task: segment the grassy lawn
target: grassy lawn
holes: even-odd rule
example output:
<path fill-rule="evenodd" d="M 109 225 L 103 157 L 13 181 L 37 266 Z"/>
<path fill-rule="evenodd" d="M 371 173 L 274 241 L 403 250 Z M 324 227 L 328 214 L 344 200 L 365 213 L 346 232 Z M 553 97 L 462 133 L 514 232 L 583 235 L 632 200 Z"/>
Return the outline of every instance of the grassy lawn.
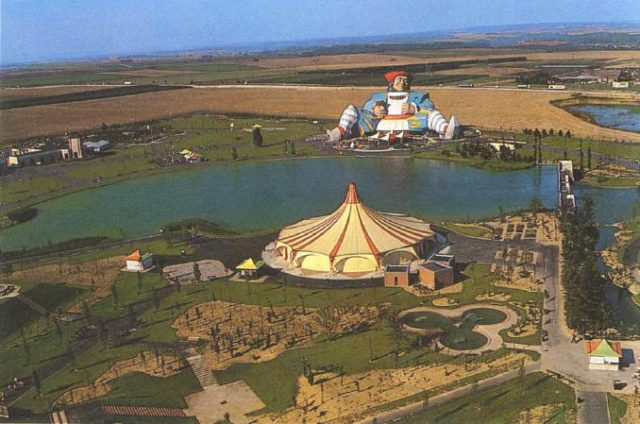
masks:
<path fill-rule="evenodd" d="M 134 344 L 104 345 L 96 341 L 89 351 L 78 357 L 51 377 L 41 382 L 41 396 L 38 395 L 35 389 L 31 389 L 16 403 L 14 407 L 27 409 L 32 411 L 39 412 L 47 410 L 52 402 L 59 398 L 64 393 L 72 388 L 88 385 L 109 369 L 112 364 L 120 360 L 132 358 L 142 351 L 150 349 L 142 345 Z"/>
<path fill-rule="evenodd" d="M 511 301 L 523 302 L 525 303 L 531 300 L 541 302 L 542 298 L 540 293 L 532 293 L 521 290 L 499 287 L 492 285 L 498 276 L 490 272 L 490 266 L 486 264 L 478 264 L 470 263 L 462 272 L 462 278 L 466 278 L 463 284 L 463 289 L 462 293 L 448 294 L 445 296 L 456 300 L 458 304 L 463 305 L 477 303 L 476 296 L 480 295 L 484 295 L 490 292 L 507 294 L 511 296 Z M 494 303 L 505 303 L 503 302 L 491 301 Z"/>
<path fill-rule="evenodd" d="M 546 419 L 545 423 L 570 423 L 575 421 L 575 393 L 570 387 L 542 373 L 534 373 L 477 393 L 434 407 L 429 407 L 424 411 L 404 418 L 398 423 L 436 423 L 440 424 L 469 423 L 498 424 L 515 422 L 522 412 L 543 405 L 555 405 L 552 416 Z M 544 422 L 538 418 L 525 414 L 523 422 Z"/>
<path fill-rule="evenodd" d="M 29 307 L 20 301 L 14 298 L 10 298 L 0 301 L 0 340 L 1 340 L 16 331 L 21 327 L 25 326 L 40 316 L 39 314 Z"/>
<path fill-rule="evenodd" d="M 33 177 L 26 180 L 3 181 L 2 186 L 0 189 L 0 195 L 5 203 L 14 202 L 27 200 L 36 196 L 48 193 L 55 190 L 63 190 L 68 186 L 61 180 L 48 177 Z"/>
<path fill-rule="evenodd" d="M 169 377 L 154 377 L 138 372 L 125 375 L 110 382 L 112 389 L 108 394 L 97 399 L 105 404 L 114 405 L 139 406 L 174 408 L 188 408 L 182 397 L 201 391 L 201 387 L 191 368 L 186 368 L 177 374 Z"/>
<path fill-rule="evenodd" d="M 130 254 L 133 250 L 138 249 L 151 252 L 157 255 L 180 256 L 182 249 L 189 254 L 193 253 L 194 249 L 187 240 L 172 240 L 170 246 L 165 240 L 159 239 L 145 241 L 138 241 L 134 243 L 122 243 L 115 246 L 107 247 L 86 253 L 80 253 L 70 256 L 53 256 L 45 258 L 31 260 L 21 263 L 16 263 L 12 266 L 14 271 L 27 268 L 33 268 L 39 266 L 62 263 L 79 264 L 116 256 L 121 256 Z"/>
<path fill-rule="evenodd" d="M 42 306 L 50 312 L 54 312 L 58 310 L 63 310 L 78 302 L 80 298 L 89 294 L 89 288 L 79 286 L 63 284 L 38 284 L 22 291 L 22 293 L 38 304 Z"/>
<path fill-rule="evenodd" d="M 97 318 L 104 319 L 113 318 L 128 314 L 128 305 L 135 304 L 146 299 L 153 299 L 153 291 L 167 285 L 167 281 L 159 272 L 137 273 L 120 272 L 114 283 L 113 290 L 117 291 L 117 305 L 114 299 L 113 295 L 91 308 L 91 315 Z"/>
<path fill-rule="evenodd" d="M 48 323 L 46 318 L 40 317 L 23 323 L 24 339 L 18 331 L 14 331 L 10 336 L 1 340 L 2 348 L 2 361 L 0 361 L 0 385 L 4 386 L 14 377 L 30 376 L 34 369 L 45 365 L 57 359 L 67 351 L 68 346 L 76 331 L 84 325 L 82 322 L 76 322 L 64 324 L 60 324 L 56 327 L 52 322 Z"/>
<path fill-rule="evenodd" d="M 311 347 L 289 350 L 270 361 L 256 364 L 236 364 L 223 371 L 216 372 L 216 379 L 223 384 L 238 380 L 244 380 L 267 405 L 260 413 L 283 410 L 292 405 L 292 401 L 297 389 L 297 378 L 303 372 L 302 358 L 306 358 L 314 368 L 332 365 L 342 366 L 345 373 L 352 374 L 378 368 L 388 368 L 412 366 L 418 361 L 424 363 L 452 361 L 450 357 L 423 350 L 414 349 L 401 356 L 396 365 L 394 352 L 395 348 L 392 329 L 384 323 L 380 323 L 369 330 L 332 341 L 321 342 Z M 409 349 L 410 339 L 407 337 L 402 337 L 401 350 Z M 377 360 L 370 362 L 369 345 L 374 346 L 373 353 Z M 275 380 L 279 384 L 272 384 Z"/>
<path fill-rule="evenodd" d="M 637 186 L 640 182 L 640 178 L 611 177 L 599 176 L 591 176 L 587 174 L 587 177 L 581 181 L 596 187 L 611 188 L 632 188 Z"/>
<path fill-rule="evenodd" d="M 501 172 L 514 171 L 528 169 L 536 165 L 534 163 L 526 162 L 508 162 L 492 159 L 486 160 L 479 157 L 463 157 L 454 151 L 453 147 L 447 147 L 441 150 L 435 150 L 417 153 L 412 157 L 420 158 L 441 160 L 454 162 L 474 167 L 480 169 L 492 172 Z"/>
<path fill-rule="evenodd" d="M 489 237 L 492 233 L 489 229 L 476 225 L 468 224 L 459 224 L 447 222 L 444 226 L 447 229 L 454 232 L 473 237 L 485 238 Z"/>
<path fill-rule="evenodd" d="M 625 402 L 618 398 L 608 393 L 607 396 L 607 400 L 611 424 L 622 424 L 621 418 L 626 414 L 627 407 Z"/>

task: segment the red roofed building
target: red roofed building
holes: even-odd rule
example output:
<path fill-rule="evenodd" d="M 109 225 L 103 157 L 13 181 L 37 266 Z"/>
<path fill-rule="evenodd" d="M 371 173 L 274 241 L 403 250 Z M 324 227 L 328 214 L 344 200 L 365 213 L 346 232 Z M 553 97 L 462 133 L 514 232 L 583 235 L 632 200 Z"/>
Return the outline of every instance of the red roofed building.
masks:
<path fill-rule="evenodd" d="M 136 250 L 126 257 L 126 270 L 129 271 L 141 272 L 149 269 L 153 267 L 153 253 L 144 253 L 139 250 Z"/>
<path fill-rule="evenodd" d="M 595 339 L 590 341 L 585 341 L 585 350 L 589 357 L 589 369 L 604 370 L 618 370 L 620 359 L 623 356 L 620 342 L 610 342 L 604 339 Z"/>

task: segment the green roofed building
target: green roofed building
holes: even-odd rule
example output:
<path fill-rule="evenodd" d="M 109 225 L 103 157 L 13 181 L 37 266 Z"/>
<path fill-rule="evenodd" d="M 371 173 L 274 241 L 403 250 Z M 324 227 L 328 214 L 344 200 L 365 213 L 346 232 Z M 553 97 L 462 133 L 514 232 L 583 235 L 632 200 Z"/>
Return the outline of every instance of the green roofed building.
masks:
<path fill-rule="evenodd" d="M 618 342 L 610 342 L 604 339 L 596 339 L 585 342 L 585 350 L 589 357 L 589 369 L 602 370 L 618 370 L 620 359 L 623 355 L 622 354 L 621 344 Z"/>

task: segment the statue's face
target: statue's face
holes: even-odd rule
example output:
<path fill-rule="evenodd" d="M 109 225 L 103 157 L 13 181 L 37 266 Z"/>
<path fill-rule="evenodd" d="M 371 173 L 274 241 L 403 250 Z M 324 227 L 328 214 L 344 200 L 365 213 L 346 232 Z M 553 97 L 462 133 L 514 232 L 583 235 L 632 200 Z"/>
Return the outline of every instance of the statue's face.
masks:
<path fill-rule="evenodd" d="M 394 80 L 392 86 L 395 91 L 403 92 L 404 91 L 408 91 L 409 89 L 409 78 L 406 76 L 397 76 Z"/>

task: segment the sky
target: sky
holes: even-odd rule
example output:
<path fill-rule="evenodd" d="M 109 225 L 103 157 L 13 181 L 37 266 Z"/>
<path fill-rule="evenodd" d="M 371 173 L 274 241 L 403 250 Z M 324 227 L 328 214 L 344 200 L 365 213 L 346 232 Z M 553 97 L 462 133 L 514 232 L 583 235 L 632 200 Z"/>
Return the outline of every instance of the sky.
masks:
<path fill-rule="evenodd" d="M 58 59 L 204 48 L 255 42 L 285 41 L 424 32 L 434 30 L 461 29 L 476 26 L 547 23 L 619 22 L 640 22 L 640 0 L 401 0 L 372 1 L 368 0 L 244 0 L 229 1 L 210 0 L 0 0 L 0 63 L 5 64 Z"/>

